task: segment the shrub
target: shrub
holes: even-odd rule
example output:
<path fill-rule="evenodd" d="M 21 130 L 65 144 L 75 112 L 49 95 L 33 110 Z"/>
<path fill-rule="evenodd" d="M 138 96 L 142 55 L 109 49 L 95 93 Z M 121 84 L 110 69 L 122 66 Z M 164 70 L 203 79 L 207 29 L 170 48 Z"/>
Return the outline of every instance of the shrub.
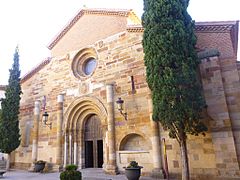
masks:
<path fill-rule="evenodd" d="M 78 166 L 73 164 L 69 165 L 67 165 L 65 169 L 70 171 L 71 170 L 77 170 Z"/>
<path fill-rule="evenodd" d="M 139 166 L 137 162 L 135 161 L 131 161 L 127 167 L 128 168 L 142 168 L 142 166 Z"/>
<path fill-rule="evenodd" d="M 77 171 L 77 166 L 75 165 L 67 165 L 65 169 L 65 171 L 63 171 L 60 175 L 60 180 L 82 180 L 82 175 L 80 171 Z"/>

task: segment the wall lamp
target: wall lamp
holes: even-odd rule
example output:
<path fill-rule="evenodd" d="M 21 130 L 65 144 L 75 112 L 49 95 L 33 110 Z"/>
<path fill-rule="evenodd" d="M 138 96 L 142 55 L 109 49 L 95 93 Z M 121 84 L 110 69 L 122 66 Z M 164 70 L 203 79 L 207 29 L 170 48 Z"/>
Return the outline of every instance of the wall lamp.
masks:
<path fill-rule="evenodd" d="M 122 116 L 123 116 L 126 121 L 127 119 L 127 113 L 125 112 L 123 112 L 123 104 L 124 102 L 121 98 L 120 96 L 117 101 L 116 100 L 118 110 Z"/>
<path fill-rule="evenodd" d="M 43 114 L 43 121 L 44 125 L 48 126 L 51 130 L 52 127 L 52 122 L 48 123 L 46 122 L 48 122 L 48 118 L 49 114 L 45 111 Z"/>

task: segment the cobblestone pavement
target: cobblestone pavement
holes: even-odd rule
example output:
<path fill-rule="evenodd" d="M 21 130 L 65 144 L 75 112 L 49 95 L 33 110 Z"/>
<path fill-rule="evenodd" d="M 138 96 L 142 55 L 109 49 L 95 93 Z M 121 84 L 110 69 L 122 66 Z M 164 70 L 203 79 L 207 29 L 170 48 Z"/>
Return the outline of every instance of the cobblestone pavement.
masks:
<path fill-rule="evenodd" d="M 12 170 L 7 172 L 6 172 L 1 179 L 4 180 L 57 180 L 61 179 L 59 177 L 60 173 L 34 173 L 26 171 L 16 170 Z M 126 180 L 128 179 L 124 176 L 126 175 L 119 174 L 121 175 L 108 175 L 103 172 L 102 169 L 94 169 L 88 168 L 90 169 L 81 169 L 83 180 Z M 152 178 L 142 176 L 144 177 L 140 177 L 140 180 L 157 180 Z"/>

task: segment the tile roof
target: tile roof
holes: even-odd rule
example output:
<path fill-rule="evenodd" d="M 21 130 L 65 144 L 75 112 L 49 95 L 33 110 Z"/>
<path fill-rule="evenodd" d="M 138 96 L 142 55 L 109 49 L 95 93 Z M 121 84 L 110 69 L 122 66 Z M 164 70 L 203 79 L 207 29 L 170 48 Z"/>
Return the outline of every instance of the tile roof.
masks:
<path fill-rule="evenodd" d="M 118 16 L 122 16 L 127 17 L 136 24 L 140 24 L 141 22 L 139 18 L 137 16 L 132 10 L 133 9 L 81 9 L 77 14 L 63 29 L 51 42 L 48 46 L 49 49 L 51 50 L 65 34 L 69 31 L 80 18 L 85 14 L 90 14 L 103 15 Z"/>

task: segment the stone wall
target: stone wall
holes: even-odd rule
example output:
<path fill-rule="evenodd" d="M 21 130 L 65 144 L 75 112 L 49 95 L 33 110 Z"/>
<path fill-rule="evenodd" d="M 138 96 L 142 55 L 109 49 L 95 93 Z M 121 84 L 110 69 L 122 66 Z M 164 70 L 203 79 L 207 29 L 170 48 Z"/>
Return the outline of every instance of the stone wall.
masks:
<path fill-rule="evenodd" d="M 123 16 L 122 17 L 118 16 L 110 16 L 105 14 L 96 16 L 95 14 L 88 14 L 86 15 L 81 17 L 76 23 L 69 31 L 68 33 L 63 36 L 59 42 L 55 45 L 51 51 L 52 56 L 54 57 L 67 54 L 70 51 L 79 49 L 84 48 L 89 45 L 94 43 L 99 40 L 123 31 L 126 29 L 127 21 L 127 17 Z M 97 29 L 97 33 L 95 33 L 96 31 Z"/>
<path fill-rule="evenodd" d="M 64 94 L 64 112 L 68 107 L 76 98 L 80 98 L 87 95 L 97 98 L 106 106 L 106 84 L 114 82 L 115 96 L 115 102 L 119 96 L 125 101 L 125 108 L 128 114 L 127 122 L 115 107 L 115 113 L 116 143 L 117 151 L 121 151 L 122 156 L 117 157 L 118 161 L 121 166 L 126 166 L 129 160 L 137 159 L 144 167 L 144 171 L 149 171 L 153 168 L 149 157 L 152 157 L 151 152 L 152 149 L 149 137 L 151 133 L 148 109 L 146 104 L 149 91 L 145 79 L 145 68 L 143 62 L 143 57 L 141 41 L 142 37 L 142 33 L 131 33 L 123 32 L 97 42 L 90 47 L 96 49 L 98 57 L 98 64 L 97 68 L 92 76 L 84 80 L 80 80 L 74 76 L 71 68 L 71 64 L 78 51 L 70 52 L 68 56 L 62 56 L 53 58 L 46 66 L 22 84 L 23 93 L 21 103 L 21 119 L 20 123 L 22 136 L 28 135 L 26 125 L 33 126 L 33 114 L 34 102 L 37 100 L 43 101 L 43 96 L 46 96 L 46 110 L 49 114 L 49 120 L 54 124 L 51 130 L 40 122 L 39 131 L 38 154 L 38 159 L 42 159 L 54 164 L 56 160 L 55 154 L 56 150 L 56 133 L 57 129 L 56 125 L 57 103 L 56 99 L 58 94 Z M 148 148 L 144 147 L 144 152 L 139 149 L 129 152 L 129 150 L 120 150 L 120 145 L 125 136 L 132 133 L 135 133 L 149 144 Z M 33 128 L 31 129 L 29 143 L 25 142 L 27 138 L 22 138 L 22 145 L 16 152 L 15 163 L 31 163 L 32 140 Z M 134 143 L 141 143 L 138 145 L 143 146 L 138 138 Z M 120 159 L 123 155 L 125 160 L 121 161 Z M 134 87 L 131 80 L 131 76 L 133 77 Z"/>
<path fill-rule="evenodd" d="M 56 56 L 47 64 L 30 78 L 22 83 L 22 87 L 23 93 L 21 103 L 21 107 L 20 124 L 22 136 L 30 134 L 29 140 L 22 138 L 22 145 L 16 150 L 15 160 L 16 164 L 24 163 L 30 165 L 32 153 L 32 139 L 33 127 L 28 134 L 26 125 L 32 127 L 33 123 L 33 114 L 34 102 L 37 100 L 43 100 L 43 96 L 46 96 L 46 106 L 45 110 L 49 112 L 49 120 L 54 124 L 51 130 L 40 122 L 39 131 L 38 159 L 43 159 L 50 163 L 56 163 L 57 113 L 57 96 L 64 93 L 64 113 L 74 100 L 88 96 L 96 98 L 106 107 L 107 105 L 106 88 L 106 84 L 110 83 L 114 83 L 114 100 L 120 97 L 125 101 L 124 105 L 124 109 L 127 113 L 127 122 L 114 106 L 115 118 L 116 160 L 119 169 L 121 172 L 130 160 L 137 160 L 141 166 L 144 166 L 143 173 L 150 173 L 153 169 L 154 156 L 152 136 L 152 126 L 150 122 L 151 107 L 147 104 L 149 91 L 145 78 L 145 70 L 143 58 L 142 37 L 142 33 L 136 33 L 122 32 L 96 42 L 87 46 L 96 50 L 97 54 L 97 67 L 92 76 L 79 79 L 75 77 L 72 71 L 72 63 L 75 57 L 81 49 L 69 52 L 60 56 Z M 215 57 L 203 59 L 200 66 L 203 88 L 203 92 L 208 106 L 206 118 L 206 123 L 210 127 L 205 137 L 200 136 L 196 137 L 189 135 L 188 144 L 190 167 L 193 177 L 199 177 L 203 174 L 211 176 L 232 177 L 239 176 L 239 166 L 238 162 L 239 150 L 239 131 L 238 127 L 239 115 L 238 101 L 239 95 L 239 75 L 234 57 L 229 58 L 228 50 L 219 57 Z M 181 171 L 181 165 L 179 147 L 176 141 L 168 138 L 168 133 L 162 129 L 160 130 L 161 138 L 166 138 L 166 144 L 168 160 L 169 170 L 171 174 L 179 174 Z M 207 41 L 200 40 L 199 47 L 208 47 Z M 64 119 L 65 124 L 68 119 Z M 221 35 L 214 35 L 217 37 Z"/>

